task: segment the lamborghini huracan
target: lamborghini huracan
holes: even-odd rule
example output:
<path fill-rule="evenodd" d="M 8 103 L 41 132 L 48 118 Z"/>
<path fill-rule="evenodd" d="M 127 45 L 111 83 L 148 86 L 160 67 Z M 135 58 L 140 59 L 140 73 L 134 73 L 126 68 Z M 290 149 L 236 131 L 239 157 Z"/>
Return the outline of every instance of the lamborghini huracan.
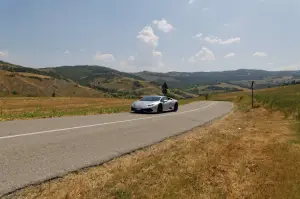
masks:
<path fill-rule="evenodd" d="M 164 96 L 145 96 L 140 99 L 141 100 L 136 101 L 131 104 L 131 111 L 134 112 L 156 113 L 160 113 L 170 111 L 174 111 L 175 113 L 178 109 L 178 100 Z"/>

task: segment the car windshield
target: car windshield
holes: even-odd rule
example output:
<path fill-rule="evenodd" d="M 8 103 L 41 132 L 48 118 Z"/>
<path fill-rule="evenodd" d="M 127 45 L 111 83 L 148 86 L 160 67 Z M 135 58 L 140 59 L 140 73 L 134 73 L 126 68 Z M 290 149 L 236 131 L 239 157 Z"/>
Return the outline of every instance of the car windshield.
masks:
<path fill-rule="evenodd" d="M 145 96 L 147 97 L 143 97 L 143 98 L 139 100 L 142 101 L 158 101 L 162 98 L 161 97 L 155 96 Z"/>

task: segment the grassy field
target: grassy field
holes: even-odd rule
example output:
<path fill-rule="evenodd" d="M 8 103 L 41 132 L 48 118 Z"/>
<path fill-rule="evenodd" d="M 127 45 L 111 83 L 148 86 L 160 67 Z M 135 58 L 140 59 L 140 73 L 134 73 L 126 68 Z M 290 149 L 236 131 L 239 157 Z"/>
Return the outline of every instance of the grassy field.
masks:
<path fill-rule="evenodd" d="M 296 133 L 300 133 L 300 118 L 300 85 L 292 85 L 288 86 L 259 90 L 254 92 L 255 107 L 263 106 L 269 110 L 276 110 L 280 111 L 284 113 L 285 117 L 295 120 Z M 247 92 L 240 92 L 215 95 L 210 98 L 213 100 L 222 100 L 233 101 L 238 103 L 245 108 L 249 108 L 251 103 L 251 91 Z M 243 104 L 238 102 L 243 101 Z"/>
<path fill-rule="evenodd" d="M 114 113 L 128 110 L 131 100 L 125 99 L 103 98 L 70 98 L 66 97 L 46 98 L 29 98 L 12 97 L 8 98 L 0 98 L 0 116 L 1 120 L 26 119 L 37 118 L 59 117 L 63 116 L 96 114 L 107 113 Z"/>
<path fill-rule="evenodd" d="M 53 117 L 57 117 L 79 115 L 88 115 L 108 113 L 112 113 L 125 112 L 130 110 L 130 105 L 134 99 L 100 98 L 89 98 L 67 97 L 57 97 L 53 98 L 39 97 L 8 97 L 6 98 L 0 98 L 0 121 L 19 119 L 47 118 Z M 205 99 L 200 97 L 198 98 L 183 99 L 178 102 L 181 105 Z"/>
<path fill-rule="evenodd" d="M 300 85 L 290 85 L 292 86 L 287 86 L 276 89 L 270 90 L 266 90 L 262 92 L 258 92 L 256 96 L 255 97 L 256 101 L 271 109 L 277 109 L 283 111 L 287 116 L 291 116 L 296 118 L 299 119 L 300 109 Z"/>
<path fill-rule="evenodd" d="M 259 199 L 264 198 L 300 198 L 300 145 L 288 141 L 295 139 L 294 134 L 289 127 L 291 121 L 286 119 L 283 113 L 276 111 L 271 112 L 261 107 L 251 110 L 237 109 L 228 116 L 215 122 L 152 146 L 143 150 L 118 158 L 103 165 L 90 168 L 69 174 L 64 177 L 52 180 L 42 184 L 28 187 L 11 195 L 4 197 L 5 199 L 16 198 L 24 198 L 28 199 L 35 198 L 43 199 L 48 198 L 109 198 L 120 199 L 143 198 L 253 198 Z M 247 104 L 247 100 L 243 99 L 239 103 Z"/>
<path fill-rule="evenodd" d="M 273 198 L 277 199 L 288 198 L 300 198 L 300 149 L 299 138 L 292 127 L 299 120 L 297 116 L 298 98 L 297 90 L 300 90 L 300 85 L 270 89 L 255 92 L 255 109 L 251 109 L 251 100 L 249 92 L 226 93 L 210 96 L 210 100 L 223 100 L 236 102 L 235 110 L 228 116 L 219 120 L 176 137 L 168 139 L 163 142 L 116 159 L 102 165 L 71 173 L 61 178 L 56 179 L 37 185 L 30 186 L 4 198 L 42 198 L 113 198 L 120 199 L 143 198 L 253 198 Z M 185 101 L 186 104 L 192 101 Z"/>

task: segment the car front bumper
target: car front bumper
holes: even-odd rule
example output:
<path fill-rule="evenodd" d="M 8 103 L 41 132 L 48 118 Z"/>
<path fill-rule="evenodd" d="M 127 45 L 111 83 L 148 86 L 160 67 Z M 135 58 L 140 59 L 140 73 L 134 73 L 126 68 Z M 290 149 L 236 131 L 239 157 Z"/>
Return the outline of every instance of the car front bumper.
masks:
<path fill-rule="evenodd" d="M 134 112 L 146 113 L 150 113 L 157 112 L 157 106 L 154 106 L 145 108 L 141 107 L 143 108 L 131 107 L 131 111 Z"/>
<path fill-rule="evenodd" d="M 136 112 L 146 112 L 150 113 L 156 111 L 151 108 L 146 108 L 140 109 L 131 107 L 131 111 Z"/>

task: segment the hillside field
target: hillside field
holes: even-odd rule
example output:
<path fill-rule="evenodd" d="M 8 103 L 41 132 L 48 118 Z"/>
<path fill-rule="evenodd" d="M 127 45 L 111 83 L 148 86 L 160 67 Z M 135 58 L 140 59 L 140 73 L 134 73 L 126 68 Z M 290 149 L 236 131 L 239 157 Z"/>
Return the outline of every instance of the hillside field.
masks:
<path fill-rule="evenodd" d="M 144 71 L 133 73 L 129 73 L 102 66 L 90 65 L 63 66 L 43 68 L 31 68 L 0 61 L 0 96 L 13 96 L 48 97 L 52 96 L 55 91 L 55 96 L 64 97 L 104 97 L 127 98 L 133 98 L 140 97 L 144 95 L 161 94 L 161 85 L 166 82 L 169 88 L 169 96 L 177 99 L 190 98 L 196 97 L 205 93 L 218 93 L 244 91 L 249 90 L 250 83 L 253 79 L 257 90 L 272 87 L 276 87 L 296 81 L 299 82 L 300 76 L 299 71 L 268 71 L 243 69 L 231 71 L 209 72 L 170 72 L 164 73 Z"/>
<path fill-rule="evenodd" d="M 145 80 L 140 77 L 133 74 L 118 71 L 110 68 L 99 66 L 80 65 L 76 66 L 66 66 L 50 68 L 35 69 L 12 64 L 6 62 L 0 61 L 0 97 L 10 96 L 35 97 L 49 97 L 53 95 L 57 97 L 104 97 L 127 98 L 133 98 L 140 97 L 144 95 L 154 95 L 161 94 L 161 85 L 155 82 L 150 82 Z M 189 98 L 199 96 L 179 89 L 176 89 L 176 93 L 169 92 L 170 97 L 173 97 L 178 99 Z"/>
<path fill-rule="evenodd" d="M 38 74 L 22 72 L 12 72 L 0 70 L 0 97 L 9 96 L 39 97 L 50 97 L 55 91 L 55 96 L 60 97 L 66 96 L 83 97 L 106 97 L 110 96 L 110 95 L 78 84 L 72 81 L 68 81 L 63 79 L 58 79 L 48 76 Z"/>

